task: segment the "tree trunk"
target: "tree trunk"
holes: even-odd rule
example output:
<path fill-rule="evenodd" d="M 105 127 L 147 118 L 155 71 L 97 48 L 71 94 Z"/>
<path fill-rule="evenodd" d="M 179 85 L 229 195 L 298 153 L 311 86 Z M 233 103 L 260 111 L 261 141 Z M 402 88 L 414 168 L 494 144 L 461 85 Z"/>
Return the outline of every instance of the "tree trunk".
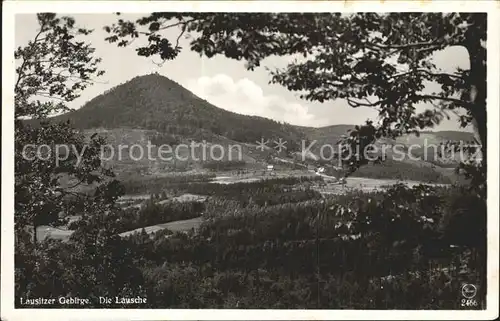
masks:
<path fill-rule="evenodd" d="M 35 247 L 37 244 L 37 227 L 35 223 L 33 223 L 33 240 Z"/>
<path fill-rule="evenodd" d="M 468 100 L 472 105 L 469 110 L 470 114 L 473 118 L 472 123 L 474 130 L 474 137 L 481 146 L 479 156 L 484 172 L 486 174 L 487 149 L 487 118 L 486 99 L 487 95 L 486 48 L 486 39 L 479 39 L 472 30 L 466 37 L 465 46 L 468 50 L 470 63 L 470 72 L 467 80 L 470 85 L 468 97 L 463 97 Z"/>
<path fill-rule="evenodd" d="M 486 39 L 480 39 L 472 28 L 466 39 L 466 47 L 469 53 L 470 65 L 470 70 L 468 82 L 470 84 L 469 95 L 469 101 L 472 105 L 469 110 L 470 114 L 473 118 L 472 123 L 474 130 L 474 136 L 476 140 L 481 146 L 481 151 L 479 155 L 482 167 L 480 173 L 477 178 L 473 179 L 479 187 L 484 201 L 486 201 L 487 179 L 487 112 L 486 104 L 487 88 L 486 45 Z M 479 249 L 481 266 L 485 266 L 486 258 L 486 246 L 480 246 Z M 479 285 L 484 290 L 487 284 L 486 275 L 486 269 L 480 272 Z"/>
<path fill-rule="evenodd" d="M 473 102 L 476 110 L 472 110 L 471 113 L 473 117 L 472 123 L 474 132 L 474 137 L 477 143 L 481 145 L 481 149 L 478 155 L 484 164 L 486 159 L 487 145 L 487 141 L 486 112 L 486 108 L 485 104 L 477 103 L 477 97 L 474 93 L 470 93 L 470 102 Z M 476 85 L 472 85 L 471 91 L 476 91 Z"/>

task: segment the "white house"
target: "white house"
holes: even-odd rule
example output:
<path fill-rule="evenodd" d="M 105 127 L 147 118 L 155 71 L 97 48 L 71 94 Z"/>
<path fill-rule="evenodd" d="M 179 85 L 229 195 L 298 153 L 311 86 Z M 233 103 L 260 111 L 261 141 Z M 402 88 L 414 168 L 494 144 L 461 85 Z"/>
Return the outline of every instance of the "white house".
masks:
<path fill-rule="evenodd" d="M 274 175 L 274 169 L 275 171 L 274 165 L 267 165 L 267 168 L 265 172 L 264 170 L 264 175 L 266 171 L 267 173 L 268 171 L 269 175 Z"/>

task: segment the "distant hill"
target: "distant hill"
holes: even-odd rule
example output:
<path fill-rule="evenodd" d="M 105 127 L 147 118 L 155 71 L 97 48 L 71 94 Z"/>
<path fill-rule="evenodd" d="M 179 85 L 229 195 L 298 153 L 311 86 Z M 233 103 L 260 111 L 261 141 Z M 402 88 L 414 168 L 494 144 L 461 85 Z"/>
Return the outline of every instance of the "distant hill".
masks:
<path fill-rule="evenodd" d="M 106 142 L 113 147 L 113 155 L 109 146 L 105 149 L 104 157 L 106 163 L 112 166 L 117 173 L 131 173 L 143 175 L 153 175 L 170 172 L 183 172 L 195 169 L 208 169 L 210 164 L 214 162 L 226 163 L 227 167 L 265 169 L 263 162 L 270 159 L 270 155 L 278 155 L 272 148 L 261 150 L 254 144 L 237 142 L 223 136 L 219 136 L 204 132 L 203 143 L 178 135 L 167 134 L 152 130 L 121 128 L 107 129 L 103 128 L 83 129 L 84 134 L 88 137 L 95 133 L 105 138 Z M 150 143 L 150 157 L 140 157 L 140 151 L 132 146 L 141 146 L 145 154 L 148 149 L 148 143 Z M 161 154 L 158 148 L 162 145 L 171 146 L 172 150 Z M 121 154 L 118 146 L 123 147 Z M 192 148 L 191 143 L 196 143 Z"/>
<path fill-rule="evenodd" d="M 348 134 L 348 130 L 354 129 L 355 125 L 340 124 L 338 125 L 334 125 L 323 127 L 318 128 L 306 127 L 300 127 L 301 131 L 305 134 L 308 139 L 312 141 L 316 140 L 319 143 L 325 143 L 336 144 L 339 139 L 344 135 Z"/>
<path fill-rule="evenodd" d="M 168 78 L 155 74 L 150 74 L 143 76 L 136 77 L 125 83 L 117 86 L 91 100 L 78 110 L 56 117 L 57 120 L 70 120 L 75 127 L 80 129 L 99 128 L 126 128 L 151 130 L 188 137 L 197 140 L 205 139 L 206 135 L 219 135 L 235 141 L 254 143 L 263 137 L 267 139 L 281 138 L 293 144 L 290 148 L 298 148 L 301 144 L 295 144 L 305 138 L 305 134 L 295 126 L 260 117 L 237 114 L 214 106 Z"/>
<path fill-rule="evenodd" d="M 435 150 L 440 150 L 442 144 L 451 141 L 473 142 L 474 138 L 473 134 L 469 132 L 457 131 L 422 131 L 418 136 L 413 134 L 400 136 L 395 140 L 387 138 L 381 138 L 375 145 L 381 148 L 383 144 L 394 146 L 399 145 L 400 149 L 406 151 L 410 150 L 411 154 L 416 157 L 420 157 L 428 163 L 443 166 L 450 166 L 455 165 L 458 161 L 458 154 L 446 158 L 436 154 Z M 329 144 L 338 147 L 338 143 L 344 135 L 348 135 L 348 131 L 354 129 L 354 125 L 334 125 L 320 128 L 310 128 L 304 127 L 302 130 L 311 143 L 315 143 L 311 149 L 312 153 L 319 153 L 322 145 Z M 388 154 L 391 155 L 389 150 Z"/>
<path fill-rule="evenodd" d="M 473 140 L 473 133 L 462 131 L 421 131 L 419 136 L 413 135 L 405 135 L 397 139 L 397 142 L 408 144 L 423 144 L 426 140 L 428 144 L 438 144 L 445 141 L 469 141 Z M 354 129 L 355 125 L 333 125 L 319 128 L 303 127 L 299 127 L 311 141 L 316 140 L 320 142 L 335 144 L 343 135 L 347 135 L 349 130 Z"/>

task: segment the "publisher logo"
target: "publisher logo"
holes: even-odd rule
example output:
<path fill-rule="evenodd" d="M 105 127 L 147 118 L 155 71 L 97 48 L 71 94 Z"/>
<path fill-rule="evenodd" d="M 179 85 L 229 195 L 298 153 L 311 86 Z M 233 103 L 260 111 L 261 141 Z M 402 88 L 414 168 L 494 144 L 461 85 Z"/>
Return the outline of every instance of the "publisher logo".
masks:
<path fill-rule="evenodd" d="M 463 297 L 468 298 L 466 299 L 471 299 L 475 297 L 477 293 L 477 289 L 475 285 L 471 284 L 464 284 L 462 287 L 462 293 Z"/>

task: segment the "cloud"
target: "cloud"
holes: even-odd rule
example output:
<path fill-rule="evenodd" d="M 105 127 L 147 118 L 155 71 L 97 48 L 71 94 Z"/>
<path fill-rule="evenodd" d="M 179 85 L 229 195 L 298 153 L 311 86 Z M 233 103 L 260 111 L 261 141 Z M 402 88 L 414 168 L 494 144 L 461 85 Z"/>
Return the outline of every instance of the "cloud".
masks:
<path fill-rule="evenodd" d="M 187 88 L 195 94 L 216 106 L 236 113 L 248 115 L 265 117 L 280 121 L 284 121 L 291 124 L 307 126 L 321 126 L 326 125 L 325 120 L 317 117 L 310 112 L 308 106 L 295 102 L 289 101 L 282 97 L 275 95 L 266 95 L 263 91 L 261 87 L 251 80 L 244 78 L 236 81 L 226 74 L 218 74 L 212 77 L 201 77 L 197 79 L 192 79 L 187 83 Z"/>

